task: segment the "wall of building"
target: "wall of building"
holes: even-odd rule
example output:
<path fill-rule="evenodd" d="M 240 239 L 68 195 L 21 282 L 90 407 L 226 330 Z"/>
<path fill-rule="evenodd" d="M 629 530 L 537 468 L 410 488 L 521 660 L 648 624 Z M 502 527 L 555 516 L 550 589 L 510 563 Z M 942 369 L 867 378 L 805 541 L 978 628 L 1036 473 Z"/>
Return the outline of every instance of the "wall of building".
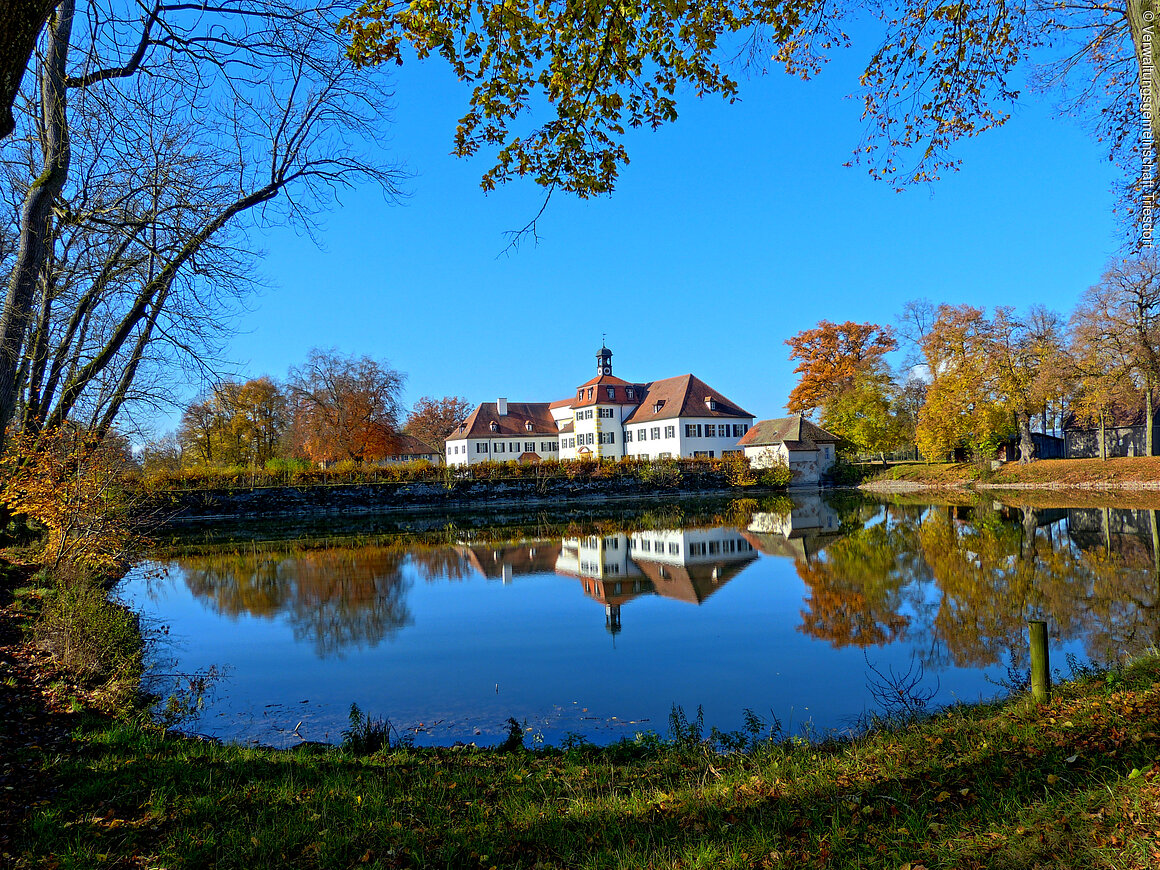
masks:
<path fill-rule="evenodd" d="M 836 457 L 834 445 L 821 445 L 817 450 L 788 450 L 785 444 L 774 445 L 748 446 L 744 448 L 744 453 L 750 460 L 751 468 L 765 468 L 780 464 L 787 465 L 795 475 L 792 485 L 815 485 L 820 483 L 822 477 L 832 466 Z"/>
<path fill-rule="evenodd" d="M 1146 456 L 1146 426 L 1134 427 L 1105 427 L 1105 438 L 1108 457 Z M 1064 438 L 1066 445 L 1065 457 L 1070 458 L 1100 458 L 1099 439 L 1100 431 L 1096 429 L 1065 429 Z M 1160 447 L 1160 425 L 1155 425 L 1154 430 L 1153 443 Z"/>
<path fill-rule="evenodd" d="M 556 434 L 548 435 L 541 433 L 528 433 L 518 438 L 512 436 L 478 439 L 472 438 L 447 441 L 446 464 L 453 466 L 469 465 L 489 461 L 518 461 L 523 452 L 535 452 L 543 459 L 561 459 L 559 452 L 559 438 Z M 527 444 L 535 445 L 533 450 L 527 451 Z M 481 453 L 478 445 L 484 445 L 487 449 Z"/>

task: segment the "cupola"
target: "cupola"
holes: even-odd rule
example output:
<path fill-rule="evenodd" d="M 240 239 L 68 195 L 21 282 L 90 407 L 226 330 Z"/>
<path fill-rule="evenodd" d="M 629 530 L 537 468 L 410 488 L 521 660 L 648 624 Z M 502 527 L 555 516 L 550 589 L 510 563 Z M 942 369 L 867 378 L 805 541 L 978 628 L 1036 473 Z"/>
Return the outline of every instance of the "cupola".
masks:
<path fill-rule="evenodd" d="M 612 375 L 612 365 L 611 361 L 612 355 L 612 351 L 602 344 L 602 347 L 597 355 L 598 367 L 597 371 L 598 375 Z"/>

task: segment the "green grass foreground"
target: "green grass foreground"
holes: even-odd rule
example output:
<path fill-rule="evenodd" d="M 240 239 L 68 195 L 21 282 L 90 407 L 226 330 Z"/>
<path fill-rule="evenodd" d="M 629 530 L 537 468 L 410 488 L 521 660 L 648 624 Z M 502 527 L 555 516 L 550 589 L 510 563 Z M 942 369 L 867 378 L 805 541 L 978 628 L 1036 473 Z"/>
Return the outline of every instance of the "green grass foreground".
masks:
<path fill-rule="evenodd" d="M 827 746 L 757 743 L 744 752 L 716 752 L 689 730 L 676 742 L 651 739 L 605 748 L 503 752 L 470 748 L 427 750 L 396 748 L 363 757 L 326 747 L 287 751 L 234 747 L 165 735 L 155 728 L 90 721 L 77 734 L 77 751 L 41 758 L 60 786 L 54 798 L 36 809 L 14 861 L 16 867 L 269 868 L 434 867 L 463 868 L 910 868 L 1156 868 L 1160 859 L 1160 659 L 1152 656 L 1119 672 L 1058 685 L 1051 703 L 1040 707 L 1024 696 L 1002 704 L 957 707 L 915 723 Z"/>

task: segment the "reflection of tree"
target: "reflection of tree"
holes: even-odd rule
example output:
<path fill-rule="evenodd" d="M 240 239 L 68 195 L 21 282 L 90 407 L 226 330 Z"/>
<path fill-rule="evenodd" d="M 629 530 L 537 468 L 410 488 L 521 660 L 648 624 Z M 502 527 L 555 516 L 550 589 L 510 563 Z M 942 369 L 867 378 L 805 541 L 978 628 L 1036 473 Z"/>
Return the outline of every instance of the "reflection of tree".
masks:
<path fill-rule="evenodd" d="M 437 582 L 443 580 L 461 581 L 467 579 L 475 574 L 468 558 L 457 547 L 433 547 L 417 549 L 411 553 L 410 558 L 420 576 L 427 582 Z"/>
<path fill-rule="evenodd" d="M 349 646 L 374 646 L 412 621 L 404 599 L 409 585 L 401 570 L 407 554 L 399 548 L 366 547 L 308 550 L 283 558 L 260 554 L 216 554 L 206 557 L 192 557 L 179 560 L 188 587 L 196 596 L 209 600 L 217 611 L 232 617 L 245 614 L 269 618 L 285 614 L 297 639 L 311 638 L 320 657 L 340 653 Z"/>
<path fill-rule="evenodd" d="M 892 522 L 887 508 L 887 521 L 864 527 L 829 545 L 823 557 L 809 562 L 800 559 L 796 564 L 798 574 L 810 589 L 800 630 L 811 637 L 828 640 L 835 647 L 851 645 L 864 647 L 886 644 L 904 635 L 911 618 L 900 611 L 905 602 L 905 587 L 924 575 L 924 567 L 916 556 L 913 524 Z"/>
<path fill-rule="evenodd" d="M 1083 637 L 1088 656 L 1101 662 L 1140 652 L 1160 642 L 1158 618 L 1160 578 L 1153 539 L 1160 540 L 1157 512 L 1140 512 L 1146 519 L 1135 521 L 1137 535 L 1093 535 L 1101 544 L 1084 551 L 1048 514 L 1030 508 L 1003 513 L 984 506 L 968 510 L 938 507 L 921 510 L 886 507 L 885 517 L 831 544 L 821 559 L 796 564 L 799 575 L 810 589 L 800 631 L 838 646 L 869 646 L 929 635 L 928 663 L 973 667 L 999 664 L 1010 654 L 1018 666 L 1026 660 L 1026 619 L 1046 618 L 1053 636 L 1064 640 Z M 1123 527 L 1127 521 L 1116 511 L 1104 511 L 1104 521 Z M 931 579 L 940 594 L 932 607 L 923 606 Z"/>

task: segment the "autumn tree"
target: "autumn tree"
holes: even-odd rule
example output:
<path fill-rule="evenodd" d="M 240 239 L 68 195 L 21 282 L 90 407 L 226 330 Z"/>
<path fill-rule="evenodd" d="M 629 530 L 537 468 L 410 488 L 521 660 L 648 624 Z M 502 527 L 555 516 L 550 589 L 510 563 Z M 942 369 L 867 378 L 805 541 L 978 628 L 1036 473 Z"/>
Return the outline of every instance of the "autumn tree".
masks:
<path fill-rule="evenodd" d="M 1039 305 L 1020 318 L 1011 307 L 997 307 L 990 318 L 983 309 L 966 306 L 940 305 L 935 320 L 922 342 L 925 360 L 931 381 L 917 427 L 920 447 L 927 457 L 944 454 L 962 445 L 987 454 L 1014 431 L 1019 435 L 1020 461 L 1028 462 L 1036 458 L 1031 422 L 1051 400 L 1060 397 L 1067 389 L 1062 318 Z"/>
<path fill-rule="evenodd" d="M 944 456 L 960 446 L 966 446 L 977 452 L 989 453 L 1011 433 L 1013 420 L 1009 411 L 995 399 L 995 373 L 989 362 L 991 334 L 991 326 L 983 310 L 965 305 L 953 306 L 939 305 L 937 318 L 924 339 L 923 353 L 931 379 L 917 425 L 917 440 L 920 451 L 927 458 Z"/>
<path fill-rule="evenodd" d="M 291 369 L 288 388 L 291 423 L 286 439 L 291 448 L 316 462 L 330 462 L 342 460 L 373 461 L 389 456 L 398 427 L 400 414 L 399 397 L 406 376 L 367 356 L 359 357 L 345 356 L 333 350 L 312 349 L 305 365 Z"/>
<path fill-rule="evenodd" d="M 1099 457 L 1107 460 L 1106 424 L 1124 410 L 1138 407 L 1141 402 L 1132 380 L 1131 347 L 1124 334 L 1110 329 L 1105 313 L 1107 309 L 1105 287 L 1096 284 L 1085 292 L 1071 317 L 1068 365 L 1076 387 L 1071 401 L 1076 420 L 1098 424 Z"/>
<path fill-rule="evenodd" d="M 792 412 L 811 414 L 821 410 L 821 425 L 863 452 L 880 452 L 892 448 L 899 439 L 891 408 L 893 383 L 883 356 L 898 347 L 891 330 L 874 324 L 848 322 L 839 325 L 822 319 L 817 327 L 799 332 L 785 342 L 791 348 L 790 359 L 800 360 L 794 372 L 801 377 L 789 396 L 786 407 Z"/>
<path fill-rule="evenodd" d="M 1059 395 L 1065 386 L 1060 374 L 1064 372 L 1062 322 L 1059 317 L 1042 306 L 1034 306 L 1026 317 L 1018 318 L 1011 307 L 996 307 L 990 326 L 988 365 L 993 369 L 995 398 L 1013 412 L 1019 436 L 1020 461 L 1026 463 L 1035 460 L 1035 447 L 1030 421 L 1051 399 Z"/>
<path fill-rule="evenodd" d="M 183 466 L 183 449 L 175 432 L 169 432 L 157 437 L 149 439 L 142 447 L 139 457 L 143 472 L 147 475 L 162 472 L 178 472 Z"/>
<path fill-rule="evenodd" d="M 288 425 L 287 402 L 284 393 L 269 377 L 264 376 L 241 383 L 227 381 L 215 386 L 206 398 L 188 405 L 182 416 L 177 433 L 177 439 L 183 453 L 197 464 L 261 466 L 275 456 Z"/>
<path fill-rule="evenodd" d="M 1089 418 L 1103 418 L 1112 407 L 1126 400 L 1129 381 L 1145 407 L 1146 455 L 1154 455 L 1153 430 L 1157 389 L 1160 385 L 1160 259 L 1153 253 L 1110 263 L 1099 283 L 1084 292 L 1073 316 L 1073 327 L 1076 333 L 1076 360 L 1081 369 L 1083 409 Z"/>
<path fill-rule="evenodd" d="M 445 453 L 446 448 L 446 439 L 471 414 L 472 406 L 465 398 L 454 396 L 446 396 L 441 399 L 425 396 L 415 403 L 407 419 L 404 429 L 406 433 Z"/>
<path fill-rule="evenodd" d="M 1035 80 L 1050 86 L 1079 82 L 1078 109 L 1088 113 L 1097 134 L 1122 161 L 1132 182 L 1141 177 L 1140 159 L 1130 160 L 1139 137 L 1137 109 L 1156 63 L 1147 22 L 1151 0 L 1124 0 L 1108 4 L 1004 3 L 951 3 L 911 0 L 879 5 L 798 0 L 725 0 L 712 6 L 664 2 L 576 4 L 567 0 L 415 3 L 398 0 L 366 0 L 345 25 L 351 40 L 349 54 L 360 64 L 402 63 L 408 46 L 420 60 L 436 54 L 473 90 L 456 130 L 453 150 L 463 157 L 494 148 L 495 161 L 481 180 L 485 190 L 515 177 L 527 177 L 551 191 L 566 190 L 583 197 L 610 192 L 628 156 L 625 141 L 627 128 L 658 127 L 678 117 L 677 91 L 735 99 L 740 88 L 725 66 L 731 59 L 761 71 L 770 62 L 804 78 L 817 71 L 831 49 L 849 44 L 847 19 L 865 13 L 878 18 L 878 27 L 866 27 L 875 43 L 860 79 L 868 136 L 856 151 L 874 175 L 900 185 L 930 180 L 959 164 L 952 151 L 957 141 L 1003 125 L 1021 94 L 1016 82 L 1038 64 Z M 1160 111 L 1150 115 L 1156 142 L 1160 142 Z"/>

